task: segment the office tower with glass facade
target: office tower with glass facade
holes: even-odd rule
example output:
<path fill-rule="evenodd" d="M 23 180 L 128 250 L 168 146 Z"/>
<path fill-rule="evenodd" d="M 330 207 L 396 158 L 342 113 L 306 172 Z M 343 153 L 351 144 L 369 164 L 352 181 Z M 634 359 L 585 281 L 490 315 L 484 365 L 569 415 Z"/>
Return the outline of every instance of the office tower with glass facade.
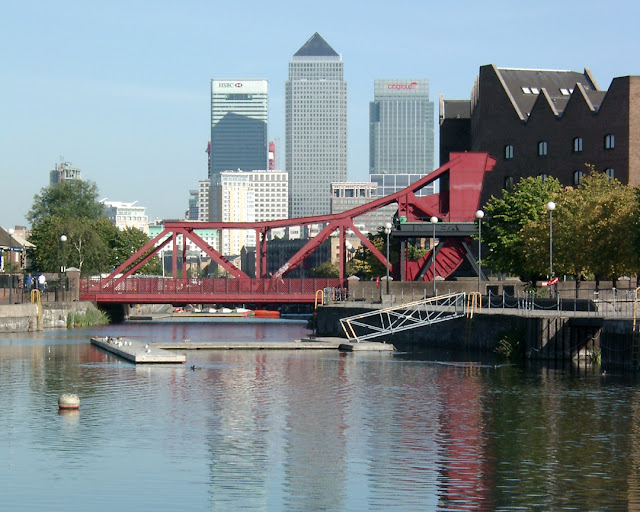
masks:
<path fill-rule="evenodd" d="M 330 213 L 330 199 L 331 183 L 345 181 L 347 177 L 347 85 L 344 78 L 343 58 L 316 32 L 294 55 L 289 63 L 289 76 L 285 88 L 285 169 L 289 175 L 289 217 L 300 217 Z"/>
<path fill-rule="evenodd" d="M 374 101 L 370 103 L 370 174 L 413 174 L 426 175 L 434 169 L 434 103 L 429 100 L 429 81 L 425 79 L 380 79 L 374 81 Z"/>
<path fill-rule="evenodd" d="M 211 144 L 209 152 L 210 163 L 209 178 L 223 171 L 266 169 L 268 156 L 267 144 L 268 90 L 268 81 L 263 79 L 211 79 Z"/>

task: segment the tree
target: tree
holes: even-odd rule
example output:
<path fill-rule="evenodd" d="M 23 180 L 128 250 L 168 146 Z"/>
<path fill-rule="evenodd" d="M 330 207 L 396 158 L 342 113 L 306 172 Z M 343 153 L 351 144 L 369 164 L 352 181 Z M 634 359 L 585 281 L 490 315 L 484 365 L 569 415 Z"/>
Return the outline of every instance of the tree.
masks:
<path fill-rule="evenodd" d="M 550 217 L 544 206 L 548 200 L 554 200 L 557 206 L 553 213 L 553 270 L 556 275 L 574 275 L 578 283 L 583 274 L 594 274 L 597 279 L 605 277 L 613 279 L 637 270 L 638 262 L 635 240 L 640 241 L 640 193 L 588 165 L 589 173 L 583 177 L 582 182 L 577 188 L 542 190 L 530 178 L 520 183 L 512 195 L 505 194 L 505 200 L 492 200 L 486 209 L 490 217 L 483 240 L 488 240 L 492 251 L 488 257 L 496 269 L 511 272 L 531 279 L 548 275 L 550 270 Z M 531 202 L 532 194 L 539 194 L 539 199 Z M 524 196 L 521 186 L 527 188 Z M 632 236 L 620 236 L 630 232 Z M 513 220 L 509 224 L 504 219 Z"/>
<path fill-rule="evenodd" d="M 76 180 L 68 180 L 43 189 L 40 194 L 35 196 L 33 205 L 27 216 L 32 224 L 32 232 L 30 240 L 36 247 L 32 255 L 33 270 L 55 272 L 62 266 L 63 255 L 61 235 L 68 237 L 64 247 L 64 259 L 67 267 L 77 267 L 83 276 L 108 272 L 117 267 L 149 241 L 149 237 L 137 229 L 129 228 L 121 231 L 108 219 L 104 215 L 103 205 L 97 200 L 98 192 L 95 183 Z M 140 269 L 140 272 L 148 272 L 156 275 L 161 272 L 161 262 L 154 258 Z"/>
<path fill-rule="evenodd" d="M 554 178 L 547 178 L 543 180 L 539 177 L 531 177 L 520 180 L 512 192 L 505 191 L 502 199 L 492 197 L 484 208 L 486 219 L 483 223 L 482 242 L 491 249 L 485 257 L 485 263 L 495 270 L 514 274 L 526 279 L 532 279 L 544 274 L 542 267 L 538 265 L 540 258 L 535 258 L 536 265 L 532 265 L 530 254 L 531 247 L 525 250 L 526 237 L 523 229 L 527 224 L 549 217 L 545 207 L 547 202 L 557 199 L 562 190 L 560 182 Z M 536 245 L 536 249 L 544 250 L 541 245 Z"/>
<path fill-rule="evenodd" d="M 94 221 L 104 215 L 103 206 L 98 200 L 98 190 L 95 182 L 78 180 L 64 180 L 57 184 L 41 189 L 41 193 L 35 195 L 33 204 L 27 215 L 27 219 L 33 227 L 49 217 L 68 218 L 88 218 Z"/>
<path fill-rule="evenodd" d="M 312 269 L 312 273 L 313 277 L 318 278 L 330 278 L 339 277 L 339 270 L 338 266 L 328 261 Z"/>
<path fill-rule="evenodd" d="M 580 260 L 587 271 L 599 278 L 609 278 L 614 280 L 621 275 L 626 275 L 638 269 L 637 258 L 632 236 L 622 235 L 630 232 L 634 223 L 635 203 L 635 193 L 632 187 L 622 185 L 619 181 L 593 169 L 593 166 L 589 166 L 591 171 L 583 180 L 577 189 L 566 193 L 569 202 L 574 202 L 573 211 L 579 213 L 573 215 L 572 222 L 567 228 L 568 237 L 565 242 L 570 249 L 574 259 Z"/>

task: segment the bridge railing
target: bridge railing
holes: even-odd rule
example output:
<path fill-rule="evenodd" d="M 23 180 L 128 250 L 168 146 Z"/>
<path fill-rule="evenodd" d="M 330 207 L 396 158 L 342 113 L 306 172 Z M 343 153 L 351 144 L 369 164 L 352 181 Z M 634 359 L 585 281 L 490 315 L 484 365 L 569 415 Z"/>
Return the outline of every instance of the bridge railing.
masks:
<path fill-rule="evenodd" d="M 227 295 L 240 294 L 273 295 L 314 295 L 318 289 L 339 287 L 339 279 L 335 278 L 280 279 L 276 280 L 270 279 L 184 278 L 169 278 L 141 276 L 133 276 L 123 280 L 96 278 L 80 278 L 80 295 L 123 294 L 169 294 L 210 295 L 223 294 Z"/>

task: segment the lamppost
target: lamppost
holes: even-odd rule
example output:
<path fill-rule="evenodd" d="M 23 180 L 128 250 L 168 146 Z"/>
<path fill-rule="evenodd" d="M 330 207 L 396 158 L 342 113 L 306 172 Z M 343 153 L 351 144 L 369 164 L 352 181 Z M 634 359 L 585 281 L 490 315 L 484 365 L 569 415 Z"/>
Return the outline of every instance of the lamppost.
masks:
<path fill-rule="evenodd" d="M 555 202 L 550 201 L 546 204 L 546 208 L 549 212 L 550 217 L 550 230 L 549 228 L 550 236 L 550 268 L 549 279 L 552 279 L 554 275 L 553 270 L 553 220 L 552 222 L 553 216 L 553 211 L 555 210 L 556 206 Z M 550 287 L 550 295 L 552 292 L 553 288 Z"/>
<path fill-rule="evenodd" d="M 549 278 L 553 278 L 553 219 L 553 212 L 556 208 L 556 204 L 550 200 L 546 205 L 546 208 L 549 212 L 550 218 L 550 274 Z"/>
<path fill-rule="evenodd" d="M 482 262 L 481 253 L 481 236 L 482 220 L 484 216 L 484 210 L 477 210 L 475 216 L 478 220 L 478 293 L 482 294 L 481 293 L 481 276 L 482 272 L 481 267 Z"/>
<path fill-rule="evenodd" d="M 9 263 L 9 275 L 10 279 L 9 288 L 9 304 L 13 304 L 12 297 L 13 282 L 12 259 L 12 237 L 15 231 L 13 228 L 9 228 L 8 232 L 9 236 L 9 253 L 8 257 Z"/>
<path fill-rule="evenodd" d="M 386 294 L 389 295 L 389 269 L 390 265 L 389 258 L 389 247 L 390 243 L 389 239 L 391 231 L 392 225 L 390 222 L 386 222 L 384 229 L 384 233 L 386 234 L 386 258 L 387 262 L 386 267 Z"/>
<path fill-rule="evenodd" d="M 432 246 L 433 244 L 432 253 L 432 268 L 433 290 L 433 296 L 436 297 L 436 281 L 435 258 L 435 242 L 436 224 L 438 223 L 438 219 L 435 215 L 430 218 L 433 228 L 433 233 Z"/>
<path fill-rule="evenodd" d="M 60 269 L 60 273 L 59 280 L 61 284 L 62 294 L 62 301 L 65 302 L 65 283 L 63 279 L 63 274 L 66 279 L 66 246 L 67 236 L 63 234 L 60 238 L 62 249 L 62 265 Z"/>

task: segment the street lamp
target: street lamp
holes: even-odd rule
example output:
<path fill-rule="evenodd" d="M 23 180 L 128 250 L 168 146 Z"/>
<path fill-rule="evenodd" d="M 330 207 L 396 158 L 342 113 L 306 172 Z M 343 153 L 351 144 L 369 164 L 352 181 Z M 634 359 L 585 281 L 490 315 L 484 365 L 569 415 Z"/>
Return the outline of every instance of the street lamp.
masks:
<path fill-rule="evenodd" d="M 9 261 L 9 274 L 10 278 L 9 289 L 9 304 L 13 304 L 12 297 L 13 280 L 12 261 L 12 237 L 15 231 L 13 228 L 9 228 L 8 232 L 9 236 L 9 253 L 8 257 Z"/>
<path fill-rule="evenodd" d="M 550 219 L 550 276 L 548 277 L 553 278 L 553 220 L 552 222 L 553 216 L 553 212 L 556 208 L 556 204 L 550 200 L 546 205 L 546 209 L 549 211 Z"/>
<path fill-rule="evenodd" d="M 485 214 L 483 210 L 477 210 L 475 216 L 478 220 L 478 292 L 481 293 L 481 272 L 482 274 L 481 266 L 482 262 L 481 253 L 481 236 L 482 220 Z"/>
<path fill-rule="evenodd" d="M 386 258 L 387 262 L 386 269 L 386 294 L 389 295 L 389 269 L 390 265 L 389 258 L 389 238 L 391 231 L 392 225 L 390 222 L 386 222 L 384 229 L 384 233 L 386 234 Z"/>
<path fill-rule="evenodd" d="M 62 248 L 62 263 L 59 280 L 62 286 L 62 301 L 65 302 L 65 284 L 63 278 L 63 272 L 66 278 L 66 246 L 67 236 L 63 234 L 60 237 Z"/>
<path fill-rule="evenodd" d="M 553 271 L 553 220 L 552 222 L 553 216 L 553 211 L 555 210 L 556 206 L 555 202 L 549 201 L 546 205 L 547 212 L 549 210 L 550 220 L 550 261 L 550 270 L 549 279 L 552 279 L 554 274 Z M 552 293 L 552 288 L 550 288 L 550 293 Z"/>
<path fill-rule="evenodd" d="M 435 260 L 435 242 L 436 224 L 438 223 L 438 219 L 435 215 L 430 218 L 433 228 L 432 251 L 432 268 L 433 290 L 433 296 L 436 297 L 436 282 L 435 277 L 436 279 Z"/>

